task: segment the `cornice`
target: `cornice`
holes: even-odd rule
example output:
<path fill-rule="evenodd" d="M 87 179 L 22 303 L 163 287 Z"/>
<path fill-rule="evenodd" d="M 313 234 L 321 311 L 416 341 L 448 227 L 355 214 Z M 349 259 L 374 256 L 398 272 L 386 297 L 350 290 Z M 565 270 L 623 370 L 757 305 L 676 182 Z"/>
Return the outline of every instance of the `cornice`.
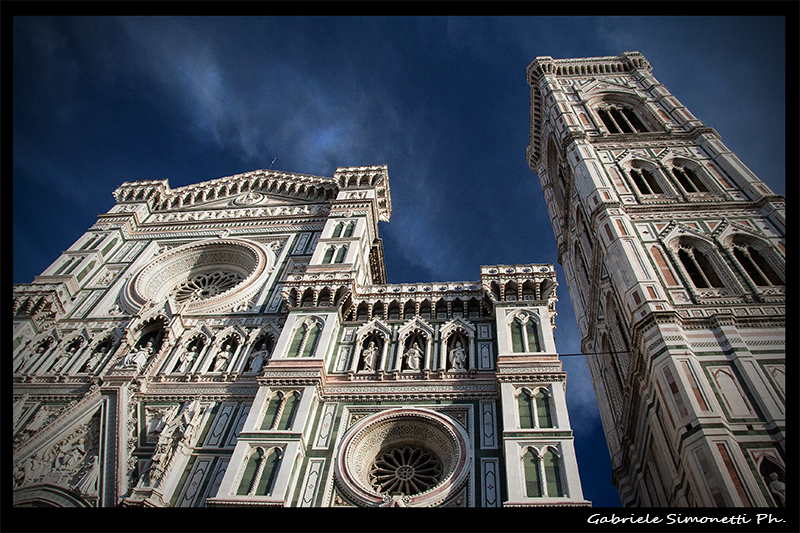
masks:
<path fill-rule="evenodd" d="M 652 72 L 652 67 L 641 53 L 633 51 L 634 52 L 625 52 L 617 56 L 610 56 L 563 59 L 554 59 L 549 56 L 540 56 L 533 60 L 526 69 L 527 77 L 530 83 L 536 82 L 546 75 L 553 75 L 561 77 L 571 76 L 608 75 L 633 72 L 637 70 Z"/>

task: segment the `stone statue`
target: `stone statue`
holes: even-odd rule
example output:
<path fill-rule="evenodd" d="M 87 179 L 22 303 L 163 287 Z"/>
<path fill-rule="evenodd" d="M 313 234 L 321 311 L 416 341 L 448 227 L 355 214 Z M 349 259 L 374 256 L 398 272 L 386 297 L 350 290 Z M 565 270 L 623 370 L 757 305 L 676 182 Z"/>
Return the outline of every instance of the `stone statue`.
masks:
<path fill-rule="evenodd" d="M 185 351 L 180 355 L 176 367 L 173 371 L 174 372 L 184 373 L 188 371 L 191 366 L 196 358 L 198 354 L 198 346 L 193 344 Z"/>
<path fill-rule="evenodd" d="M 156 447 L 147 471 L 143 473 L 140 483 L 158 488 L 169 466 L 173 456 L 179 448 L 189 446 L 200 418 L 199 414 L 201 408 L 199 400 L 195 399 L 176 415 L 171 418 L 160 433 Z"/>
<path fill-rule="evenodd" d="M 89 462 L 88 465 L 74 487 L 77 492 L 85 496 L 96 495 L 97 493 L 97 481 L 100 471 L 99 455 L 94 455 Z"/>
<path fill-rule="evenodd" d="M 65 352 L 56 356 L 56 359 L 50 371 L 51 373 L 55 374 L 59 373 L 63 369 L 74 354 L 77 350 L 77 343 L 72 343 L 66 348 Z"/>
<path fill-rule="evenodd" d="M 461 342 L 457 341 L 456 346 L 450 351 L 449 358 L 450 356 L 451 369 L 456 370 L 464 370 L 466 366 L 466 353 L 462 346 Z"/>
<path fill-rule="evenodd" d="M 148 340 L 145 346 L 129 351 L 126 355 L 123 361 L 123 367 L 134 366 L 138 369 L 149 359 L 153 352 L 153 340 Z"/>
<path fill-rule="evenodd" d="M 268 353 L 266 349 L 260 349 L 260 350 L 253 352 L 250 357 L 250 361 L 248 370 L 251 372 L 259 372 L 263 366 L 267 357 Z"/>
<path fill-rule="evenodd" d="M 22 352 L 17 359 L 16 365 L 13 372 L 20 372 L 25 366 L 30 359 L 32 355 L 38 358 L 46 349 L 43 344 L 39 344 L 36 348 L 34 352 L 32 352 L 26 348 L 22 350 Z"/>
<path fill-rule="evenodd" d="M 421 350 L 415 340 L 413 344 L 409 350 L 406 355 L 406 364 L 408 369 L 413 370 L 419 370 L 420 366 L 420 362 L 423 355 Z"/>
<path fill-rule="evenodd" d="M 377 355 L 378 349 L 374 341 L 370 341 L 368 348 L 363 352 L 363 370 L 370 372 L 374 370 L 374 366 Z"/>
<path fill-rule="evenodd" d="M 779 480 L 777 472 L 773 472 L 769 475 L 771 480 L 768 486 L 771 493 L 774 494 L 782 507 L 785 507 L 785 484 Z"/>
<path fill-rule="evenodd" d="M 90 372 L 105 355 L 109 349 L 107 344 L 102 344 L 104 345 L 99 346 L 92 355 L 83 366 L 80 371 L 83 372 Z"/>
<path fill-rule="evenodd" d="M 231 356 L 231 352 L 230 347 L 226 346 L 219 352 L 214 362 L 212 372 L 220 372 L 224 370 Z"/>

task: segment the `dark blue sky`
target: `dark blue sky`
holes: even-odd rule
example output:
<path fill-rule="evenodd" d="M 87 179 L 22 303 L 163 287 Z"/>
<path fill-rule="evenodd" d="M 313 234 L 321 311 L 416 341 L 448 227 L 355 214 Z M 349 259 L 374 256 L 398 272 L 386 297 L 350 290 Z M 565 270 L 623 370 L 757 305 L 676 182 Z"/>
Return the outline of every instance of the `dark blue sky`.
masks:
<path fill-rule="evenodd" d="M 393 208 L 392 221 L 380 224 L 390 282 L 478 281 L 480 264 L 556 263 L 556 246 L 537 178 L 524 161 L 529 132 L 529 96 L 525 70 L 536 56 L 560 58 L 617 55 L 625 51 L 639 51 L 650 61 L 655 77 L 698 117 L 721 134 L 722 141 L 777 193 L 785 194 L 785 30 L 783 17 L 734 17 L 288 18 L 17 18 L 13 22 L 13 282 L 29 283 L 113 205 L 112 191 L 124 181 L 167 178 L 172 188 L 266 167 L 287 171 L 331 177 L 337 166 L 388 164 Z M 620 501 L 610 481 L 609 458 L 584 357 L 564 357 L 568 398 L 585 497 L 598 506 L 617 506 Z M 556 341 L 561 354 L 578 353 L 580 341 L 561 266 Z"/>

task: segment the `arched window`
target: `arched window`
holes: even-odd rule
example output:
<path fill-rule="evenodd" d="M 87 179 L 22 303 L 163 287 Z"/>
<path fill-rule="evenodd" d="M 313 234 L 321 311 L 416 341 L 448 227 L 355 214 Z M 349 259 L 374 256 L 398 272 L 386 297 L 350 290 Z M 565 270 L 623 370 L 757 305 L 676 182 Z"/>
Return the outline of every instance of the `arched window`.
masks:
<path fill-rule="evenodd" d="M 288 430 L 293 422 L 299 402 L 300 396 L 299 392 L 295 391 L 286 393 L 282 392 L 277 393 L 269 400 L 261 426 L 261 430 Z"/>
<path fill-rule="evenodd" d="M 640 193 L 644 195 L 657 194 L 661 194 L 663 192 L 656 179 L 652 173 L 648 169 L 639 167 L 634 167 L 630 169 L 630 174 L 632 179 Z"/>
<path fill-rule="evenodd" d="M 533 399 L 527 391 L 522 391 L 517 398 L 520 426 L 521 429 L 531 429 L 534 427 L 533 410 Z"/>
<path fill-rule="evenodd" d="M 543 428 L 552 428 L 552 420 L 550 412 L 550 399 L 548 394 L 544 390 L 540 389 L 535 396 L 536 410 L 538 427 Z"/>
<path fill-rule="evenodd" d="M 687 193 L 699 193 L 708 192 L 708 189 L 703 182 L 692 169 L 687 166 L 673 165 L 672 172 L 675 177 L 683 189 Z"/>
<path fill-rule="evenodd" d="M 522 317 L 515 317 L 510 324 L 511 344 L 511 349 L 513 353 L 517 353 L 536 352 L 541 351 L 541 345 L 538 333 L 538 323 L 531 317 L 526 315 Z"/>
<path fill-rule="evenodd" d="M 546 483 L 548 497 L 563 497 L 563 490 L 561 476 L 561 472 L 560 457 L 549 447 L 543 457 L 543 461 Z"/>
<path fill-rule="evenodd" d="M 344 223 L 340 222 L 335 225 L 335 226 L 333 231 L 331 235 L 331 238 L 339 238 L 341 235 L 343 229 Z"/>
<path fill-rule="evenodd" d="M 528 320 L 525 328 L 527 337 L 528 349 L 527 351 L 534 352 L 541 351 L 540 346 L 537 328 L 537 324 L 532 320 Z"/>
<path fill-rule="evenodd" d="M 248 459 L 237 493 L 239 495 L 266 495 L 270 493 L 275 476 L 277 472 L 282 454 L 281 450 L 276 447 L 267 450 L 262 447 L 258 447 L 253 451 Z"/>
<path fill-rule="evenodd" d="M 549 447 L 541 457 L 534 448 L 529 447 L 522 457 L 525 482 L 526 497 L 531 498 L 547 497 L 554 498 L 564 496 L 564 491 L 561 468 L 561 459 L 554 449 Z"/>
<path fill-rule="evenodd" d="M 520 429 L 553 428 L 552 418 L 550 410 L 550 396 L 544 389 L 540 389 L 533 394 L 525 388 L 518 393 L 517 402 L 519 415 Z"/>
<path fill-rule="evenodd" d="M 322 327 L 320 323 L 312 320 L 304 322 L 296 331 L 286 357 L 309 357 L 313 355 L 318 339 Z"/>
<path fill-rule="evenodd" d="M 522 324 L 520 320 L 516 319 L 511 323 L 511 326 L 512 352 L 517 353 L 524 352 L 524 346 L 523 335 L 524 329 Z"/>
<path fill-rule="evenodd" d="M 347 250 L 347 246 L 342 246 L 338 248 L 335 260 L 334 262 L 337 263 L 343 263 L 344 261 Z"/>
<path fill-rule="evenodd" d="M 335 251 L 335 247 L 331 246 L 329 246 L 326 250 L 325 254 L 322 261 L 323 264 L 328 264 L 332 262 L 334 253 Z"/>
<path fill-rule="evenodd" d="M 696 288 L 719 288 L 724 286 L 706 255 L 698 249 L 691 246 L 681 246 L 678 252 L 678 256 L 680 261 Z"/>
<path fill-rule="evenodd" d="M 740 265 L 748 275 L 755 285 L 759 286 L 780 285 L 784 285 L 784 281 L 775 271 L 758 250 L 745 244 L 734 244 L 733 249 L 733 253 Z"/>
<path fill-rule="evenodd" d="M 606 104 L 597 109 L 597 113 L 610 134 L 628 133 L 634 133 L 636 132 L 643 133 L 648 131 L 634 111 L 629 107 L 617 104 L 611 105 Z"/>
<path fill-rule="evenodd" d="M 533 449 L 529 448 L 523 456 L 523 467 L 525 479 L 526 497 L 542 497 L 543 494 L 540 480 L 539 463 L 539 458 Z"/>
<path fill-rule="evenodd" d="M 348 237 L 352 237 L 352 236 L 354 232 L 355 225 L 355 221 L 352 221 L 347 224 L 345 228 L 343 237 L 347 238 Z"/>

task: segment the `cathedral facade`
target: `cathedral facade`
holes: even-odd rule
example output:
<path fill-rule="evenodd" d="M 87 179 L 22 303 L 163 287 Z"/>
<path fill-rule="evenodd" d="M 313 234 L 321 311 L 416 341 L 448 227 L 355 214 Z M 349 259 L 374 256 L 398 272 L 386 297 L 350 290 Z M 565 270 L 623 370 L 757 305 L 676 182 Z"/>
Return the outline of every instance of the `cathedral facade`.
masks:
<path fill-rule="evenodd" d="M 613 466 L 613 481 L 627 506 L 783 506 L 785 465 L 785 200 L 774 193 L 723 144 L 718 133 L 693 116 L 652 74 L 649 62 L 636 51 L 618 56 L 557 60 L 538 56 L 527 69 L 530 92 L 530 143 L 526 152 L 529 165 L 540 179 L 558 246 L 558 260 L 563 266 L 593 380 Z"/>
<path fill-rule="evenodd" d="M 553 264 L 482 266 L 477 281 L 388 284 L 378 222 L 390 220 L 391 200 L 386 166 L 338 168 L 331 178 L 266 170 L 251 172 L 172 189 L 166 180 L 125 182 L 113 193 L 117 203 L 32 283 L 14 286 L 13 372 L 14 502 L 16 506 L 97 507 L 243 507 L 248 506 L 337 507 L 411 506 L 416 507 L 585 506 L 565 400 L 565 377 L 553 339 L 557 282 Z"/>

